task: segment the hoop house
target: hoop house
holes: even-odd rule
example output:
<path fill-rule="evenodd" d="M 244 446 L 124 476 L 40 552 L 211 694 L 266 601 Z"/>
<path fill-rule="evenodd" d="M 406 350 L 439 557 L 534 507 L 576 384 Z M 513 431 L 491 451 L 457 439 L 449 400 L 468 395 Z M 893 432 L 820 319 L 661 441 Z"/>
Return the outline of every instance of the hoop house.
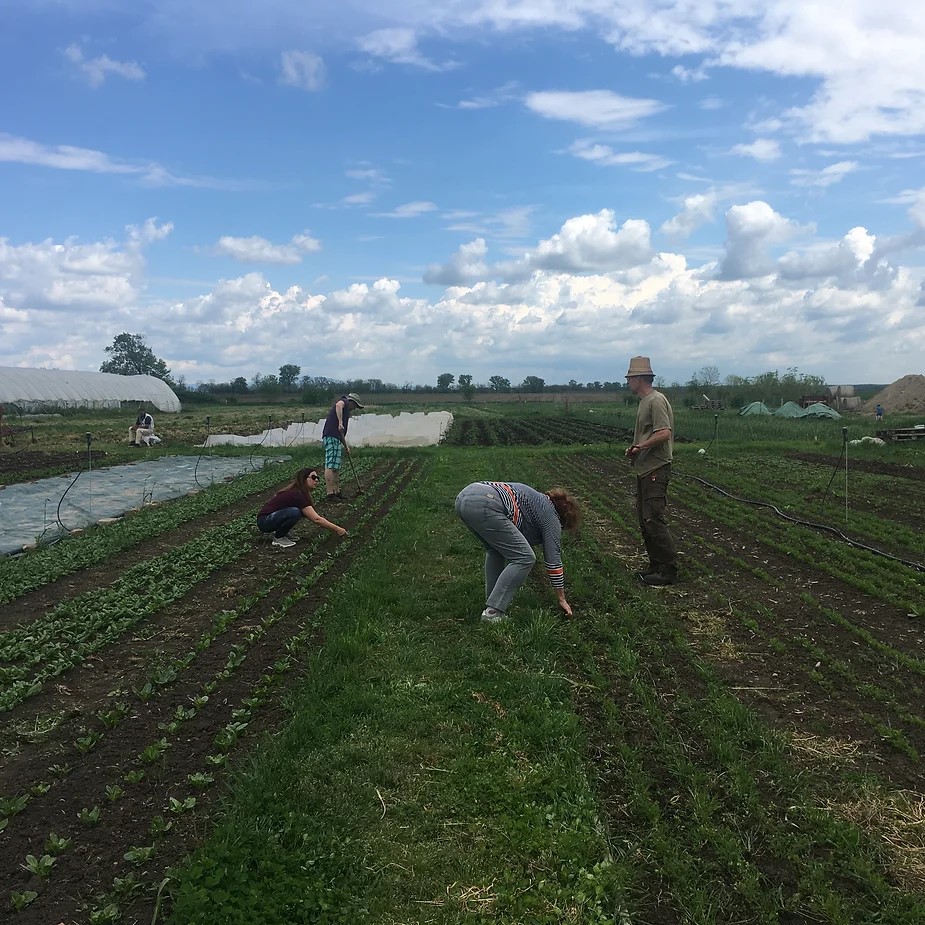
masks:
<path fill-rule="evenodd" d="M 105 373 L 65 370 L 0 367 L 0 403 L 10 410 L 14 408 L 24 413 L 33 413 L 58 408 L 118 409 L 122 402 L 146 403 L 161 412 L 180 412 L 181 401 L 165 382 L 155 377 L 146 375 L 128 376 Z"/>

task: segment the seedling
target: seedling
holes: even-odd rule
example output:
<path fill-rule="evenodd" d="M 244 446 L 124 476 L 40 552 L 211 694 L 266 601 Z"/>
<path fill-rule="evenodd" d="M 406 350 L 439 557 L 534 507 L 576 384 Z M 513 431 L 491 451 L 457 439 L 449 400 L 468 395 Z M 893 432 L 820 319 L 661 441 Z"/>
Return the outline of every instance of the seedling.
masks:
<path fill-rule="evenodd" d="M 193 786 L 205 788 L 211 785 L 214 781 L 214 777 L 212 774 L 204 773 L 193 773 L 188 776 L 188 780 Z"/>
<path fill-rule="evenodd" d="M 102 732 L 91 731 L 90 733 L 75 740 L 74 744 L 78 751 L 85 754 L 92 750 L 102 738 Z"/>
<path fill-rule="evenodd" d="M 18 912 L 23 910 L 36 899 L 38 894 L 34 891 L 12 891 L 10 901 L 14 910 Z"/>
<path fill-rule="evenodd" d="M 73 839 L 59 836 L 52 832 L 49 835 L 45 845 L 45 849 L 48 854 L 58 854 L 68 849 L 73 844 Z"/>
<path fill-rule="evenodd" d="M 101 813 L 99 806 L 95 806 L 91 809 L 83 808 L 78 812 L 77 817 L 81 823 L 91 826 L 97 825 L 100 821 Z"/>
<path fill-rule="evenodd" d="M 136 769 L 126 773 L 124 777 L 125 782 L 129 784 L 136 784 L 143 780 L 146 772 L 140 769 Z"/>
<path fill-rule="evenodd" d="M 117 785 L 110 785 L 106 787 L 106 793 L 107 799 L 111 802 L 117 801 L 125 792 L 121 786 Z"/>
<path fill-rule="evenodd" d="M 118 905 L 114 903 L 109 903 L 102 907 L 97 907 L 91 910 L 89 914 L 89 922 L 93 925 L 102 925 L 102 923 L 108 923 L 117 921 L 121 913 Z"/>
<path fill-rule="evenodd" d="M 140 760 L 144 763 L 149 764 L 153 763 L 159 759 L 163 753 L 170 746 L 165 738 L 163 738 L 145 747 L 139 755 Z"/>
<path fill-rule="evenodd" d="M 6 798 L 0 798 L 0 817 L 11 817 L 22 811 L 28 804 L 30 800 L 30 795 L 22 795 L 22 796 Z"/>
<path fill-rule="evenodd" d="M 46 794 L 51 788 L 51 784 L 44 782 L 38 782 L 30 787 L 30 793 L 35 796 L 40 796 Z"/>
<path fill-rule="evenodd" d="M 152 857 L 154 850 L 154 845 L 148 846 L 133 847 L 124 854 L 124 859 L 138 866 L 142 865 L 148 861 Z"/>
<path fill-rule="evenodd" d="M 149 831 L 150 834 L 155 837 L 168 831 L 172 828 L 174 822 L 165 819 L 162 815 L 156 815 L 152 820 L 150 824 Z"/>
<path fill-rule="evenodd" d="M 56 860 L 52 855 L 44 854 L 39 858 L 31 854 L 26 856 L 25 862 L 22 866 L 28 871 L 39 878 L 44 879 L 49 876 Z"/>
<path fill-rule="evenodd" d="M 176 814 L 181 814 L 193 809 L 197 802 L 195 797 L 191 796 L 181 800 L 171 797 L 169 801 L 168 807 L 170 811 Z"/>
<path fill-rule="evenodd" d="M 113 881 L 113 892 L 124 898 L 128 898 L 143 889 L 143 883 L 136 877 L 132 873 L 128 873 L 124 878 L 115 877 Z"/>

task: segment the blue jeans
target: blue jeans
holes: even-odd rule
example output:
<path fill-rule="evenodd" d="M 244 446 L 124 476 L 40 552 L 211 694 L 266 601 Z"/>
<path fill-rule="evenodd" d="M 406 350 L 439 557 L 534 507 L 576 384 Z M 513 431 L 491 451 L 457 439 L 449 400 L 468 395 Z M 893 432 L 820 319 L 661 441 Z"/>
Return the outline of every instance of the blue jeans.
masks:
<path fill-rule="evenodd" d="M 302 516 L 301 511 L 298 507 L 290 507 L 268 514 L 258 515 L 257 520 L 258 529 L 264 533 L 274 532 L 277 538 L 285 537 Z"/>
<path fill-rule="evenodd" d="M 484 564 L 486 605 L 506 613 L 516 592 L 526 580 L 536 560 L 536 556 L 528 541 L 509 518 L 495 489 L 488 485 L 473 483 L 462 490 L 457 497 L 455 507 L 456 513 L 473 534 L 480 540 L 486 551 Z"/>

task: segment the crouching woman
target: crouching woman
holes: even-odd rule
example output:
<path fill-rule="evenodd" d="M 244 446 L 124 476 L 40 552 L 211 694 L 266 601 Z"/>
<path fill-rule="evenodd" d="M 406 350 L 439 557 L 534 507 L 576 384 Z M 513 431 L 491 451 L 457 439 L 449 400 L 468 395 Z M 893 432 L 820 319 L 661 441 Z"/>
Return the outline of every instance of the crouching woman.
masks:
<path fill-rule="evenodd" d="M 516 592 L 526 580 L 536 560 L 536 555 L 532 547 L 542 545 L 546 572 L 560 608 L 569 617 L 573 613 L 565 595 L 561 543 L 562 530 L 574 530 L 580 522 L 580 511 L 576 502 L 565 490 L 556 488 L 543 493 L 525 484 L 514 482 L 483 481 L 470 484 L 457 495 L 455 510 L 460 519 L 481 542 L 486 551 L 484 568 L 486 605 L 480 617 L 486 622 L 498 622 L 504 618 Z"/>
<path fill-rule="evenodd" d="M 257 527 L 263 533 L 274 533 L 272 545 L 280 547 L 292 547 L 296 541 L 288 536 L 289 532 L 303 516 L 320 527 L 330 530 L 340 537 L 346 535 L 347 530 L 323 517 L 315 510 L 311 492 L 319 484 L 319 476 L 316 468 L 303 468 L 296 473 L 294 479 L 266 502 L 257 514 Z"/>

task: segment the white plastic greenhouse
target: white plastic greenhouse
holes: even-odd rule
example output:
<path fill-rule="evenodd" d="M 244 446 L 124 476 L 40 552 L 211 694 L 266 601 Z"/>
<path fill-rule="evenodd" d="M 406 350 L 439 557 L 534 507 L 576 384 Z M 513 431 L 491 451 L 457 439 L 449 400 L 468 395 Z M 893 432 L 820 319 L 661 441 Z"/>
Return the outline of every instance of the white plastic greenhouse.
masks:
<path fill-rule="evenodd" d="M 155 377 L 146 375 L 128 376 L 97 372 L 9 367 L 0 367 L 0 404 L 6 406 L 8 413 L 13 407 L 25 413 L 33 413 L 56 408 L 119 408 L 122 402 L 137 402 L 149 405 L 161 412 L 180 412 L 181 404 L 177 396 L 165 382 Z"/>

